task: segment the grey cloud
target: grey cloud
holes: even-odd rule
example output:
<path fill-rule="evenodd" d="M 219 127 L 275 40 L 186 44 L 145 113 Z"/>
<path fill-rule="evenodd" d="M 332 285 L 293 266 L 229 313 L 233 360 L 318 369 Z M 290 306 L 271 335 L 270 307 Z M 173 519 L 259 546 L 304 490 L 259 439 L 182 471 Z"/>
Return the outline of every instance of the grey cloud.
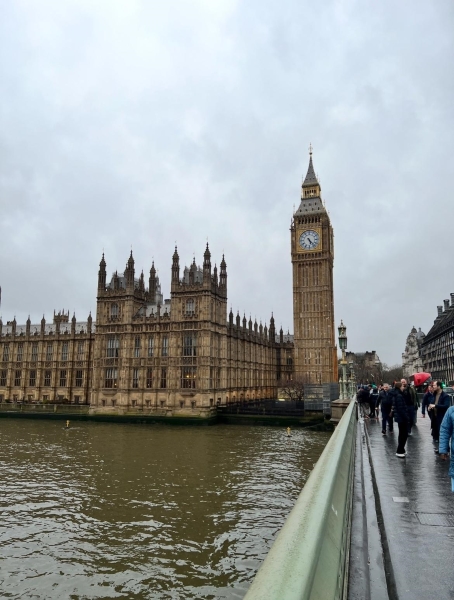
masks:
<path fill-rule="evenodd" d="M 81 318 L 95 308 L 96 276 L 101 253 L 105 248 L 108 271 L 123 270 L 132 243 L 138 269 L 148 270 L 154 257 L 167 296 L 172 251 L 177 240 L 182 262 L 201 261 L 207 236 L 216 262 L 225 251 L 229 275 L 229 301 L 232 307 L 266 320 L 273 309 L 278 324 L 293 330 L 289 229 L 293 205 L 298 204 L 301 179 L 307 167 L 309 141 L 314 144 L 314 160 L 335 231 L 335 320 L 345 319 L 351 350 L 375 349 L 386 362 L 397 362 L 412 324 L 428 330 L 441 300 L 454 290 L 451 272 L 453 113 L 454 74 L 452 70 L 454 11 L 452 3 L 335 2 L 209 2 L 133 3 L 47 0 L 39 3 L 3 3 L 0 30 L 0 267 L 4 319 L 50 316 L 54 308 L 74 309 Z"/>

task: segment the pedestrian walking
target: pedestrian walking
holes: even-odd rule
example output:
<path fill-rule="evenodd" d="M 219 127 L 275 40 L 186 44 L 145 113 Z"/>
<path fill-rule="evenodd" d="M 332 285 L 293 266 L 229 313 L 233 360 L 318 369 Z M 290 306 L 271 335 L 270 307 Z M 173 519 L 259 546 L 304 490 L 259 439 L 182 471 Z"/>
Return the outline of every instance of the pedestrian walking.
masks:
<path fill-rule="evenodd" d="M 439 432 L 441 424 L 446 413 L 451 404 L 451 397 L 443 390 L 441 381 L 436 379 L 433 383 L 434 391 L 434 400 L 433 404 L 429 405 L 429 411 L 433 411 L 432 422 L 432 435 L 435 442 L 439 442 Z"/>
<path fill-rule="evenodd" d="M 409 418 L 408 427 L 408 435 L 412 435 L 412 427 L 415 422 L 415 418 L 417 399 L 415 389 L 408 385 L 407 380 L 403 378 L 401 380 L 402 386 L 401 388 L 405 401 Z"/>
<path fill-rule="evenodd" d="M 427 410 L 429 416 L 431 415 L 430 414 L 428 410 L 428 406 L 434 402 L 433 387 L 432 383 L 430 383 L 424 395 L 421 406 L 422 418 L 426 418 L 426 412 Z"/>
<path fill-rule="evenodd" d="M 376 386 L 372 385 L 369 396 L 369 405 L 370 409 L 369 416 L 372 420 L 376 418 L 376 406 L 378 402 L 378 397 L 379 395 L 378 390 Z"/>
<path fill-rule="evenodd" d="M 396 454 L 399 458 L 405 458 L 406 454 L 405 447 L 407 441 L 408 435 L 409 415 L 407 405 L 404 397 L 402 393 L 402 381 L 396 381 L 394 387 L 390 392 L 392 399 L 392 410 L 394 419 L 398 424 L 399 431 L 398 440 L 398 444 Z"/>
<path fill-rule="evenodd" d="M 380 392 L 378 401 L 381 407 L 382 421 L 382 434 L 386 436 L 386 430 L 387 426 L 390 433 L 394 432 L 393 431 L 393 426 L 392 403 L 392 396 L 390 396 L 390 388 L 389 384 L 385 383 L 382 388 Z"/>
<path fill-rule="evenodd" d="M 359 404 L 360 408 L 360 413 L 363 418 L 369 418 L 369 389 L 365 386 L 360 386 L 360 387 L 357 393 L 357 400 Z"/>
<path fill-rule="evenodd" d="M 454 493 L 454 460 L 452 451 L 454 442 L 454 406 L 447 409 L 441 424 L 439 435 L 439 450 L 440 458 L 444 460 L 448 460 L 449 448 L 449 444 L 451 448 L 451 456 L 449 472 L 451 479 L 451 488 Z"/>

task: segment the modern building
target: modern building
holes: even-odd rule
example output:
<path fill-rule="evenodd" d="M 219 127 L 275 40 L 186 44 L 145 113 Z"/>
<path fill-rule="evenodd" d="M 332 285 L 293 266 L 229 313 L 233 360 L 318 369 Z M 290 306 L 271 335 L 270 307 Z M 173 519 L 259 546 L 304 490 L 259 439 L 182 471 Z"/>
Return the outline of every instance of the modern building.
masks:
<path fill-rule="evenodd" d="M 89 403 L 93 412 L 119 412 L 140 411 L 167 415 L 192 414 L 209 414 L 217 404 L 277 397 L 281 382 L 297 377 L 305 377 L 307 381 L 324 389 L 337 381 L 337 361 L 334 337 L 333 272 L 333 233 L 328 214 L 321 200 L 319 183 L 315 175 L 311 150 L 308 172 L 302 185 L 300 206 L 293 216 L 291 226 L 291 253 L 293 268 L 294 335 L 276 332 L 273 314 L 268 324 L 258 323 L 227 311 L 227 266 L 223 255 L 219 269 L 212 268 L 210 248 L 206 245 L 201 267 L 194 261 L 182 270 L 176 247 L 172 258 L 170 299 L 164 299 L 154 263 L 150 267 L 147 286 L 143 272 L 137 277 L 132 251 L 123 272 L 116 271 L 108 279 L 106 261 L 103 254 L 98 271 L 96 321 L 90 316 L 82 323 L 63 311 L 54 314 L 53 322 L 33 325 L 28 318 L 26 325 L 17 325 L 15 319 L 4 326 L 0 319 L 0 401 L 59 402 Z"/>
<path fill-rule="evenodd" d="M 450 384 L 454 382 L 454 293 L 450 293 L 451 300 L 447 299 L 443 300 L 443 305 L 437 307 L 437 316 L 432 327 L 428 332 L 421 344 L 421 352 L 424 372 L 430 372 L 433 378 L 438 378 Z"/>
<path fill-rule="evenodd" d="M 415 373 L 423 372 L 423 361 L 421 351 L 421 347 L 425 338 L 425 336 L 420 327 L 418 331 L 414 326 L 406 339 L 405 351 L 402 354 L 402 363 L 403 375 L 406 379 Z"/>

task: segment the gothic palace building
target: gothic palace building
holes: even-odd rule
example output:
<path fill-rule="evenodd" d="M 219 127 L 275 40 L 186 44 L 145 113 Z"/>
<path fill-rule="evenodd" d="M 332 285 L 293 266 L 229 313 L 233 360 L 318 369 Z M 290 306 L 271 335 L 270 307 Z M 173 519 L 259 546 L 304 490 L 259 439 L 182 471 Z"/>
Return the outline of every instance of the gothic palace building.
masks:
<path fill-rule="evenodd" d="M 333 233 L 328 214 L 321 199 L 320 186 L 314 171 L 311 150 L 308 172 L 302 185 L 300 206 L 293 216 L 291 227 L 291 254 L 293 273 L 294 336 L 277 333 L 273 316 L 265 326 L 227 310 L 227 266 L 223 256 L 219 270 L 212 268 L 210 251 L 207 243 L 201 268 L 195 262 L 181 270 L 177 248 L 172 257 L 170 299 L 164 299 L 154 265 L 150 269 L 147 288 L 143 273 L 137 279 L 132 251 L 123 273 L 115 272 L 108 281 L 104 254 L 100 263 L 98 277 L 96 323 L 90 316 L 83 323 L 63 312 L 54 313 L 52 322 L 17 324 L 15 320 L 0 325 L 0 401 L 59 402 L 89 403 L 92 412 L 125 412 L 138 410 L 171 416 L 181 414 L 209 414 L 216 404 L 277 397 L 279 386 L 289 379 L 301 378 L 315 385 L 331 384 L 337 380 L 337 362 L 334 332 L 333 277 Z"/>

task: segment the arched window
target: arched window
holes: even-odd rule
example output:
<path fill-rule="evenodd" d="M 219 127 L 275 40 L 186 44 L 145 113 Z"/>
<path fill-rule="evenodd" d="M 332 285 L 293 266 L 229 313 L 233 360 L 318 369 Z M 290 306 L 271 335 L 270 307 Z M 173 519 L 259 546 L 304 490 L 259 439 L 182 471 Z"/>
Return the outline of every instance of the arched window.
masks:
<path fill-rule="evenodd" d="M 113 318 L 117 318 L 119 313 L 118 304 L 114 303 L 111 307 L 111 317 Z"/>

